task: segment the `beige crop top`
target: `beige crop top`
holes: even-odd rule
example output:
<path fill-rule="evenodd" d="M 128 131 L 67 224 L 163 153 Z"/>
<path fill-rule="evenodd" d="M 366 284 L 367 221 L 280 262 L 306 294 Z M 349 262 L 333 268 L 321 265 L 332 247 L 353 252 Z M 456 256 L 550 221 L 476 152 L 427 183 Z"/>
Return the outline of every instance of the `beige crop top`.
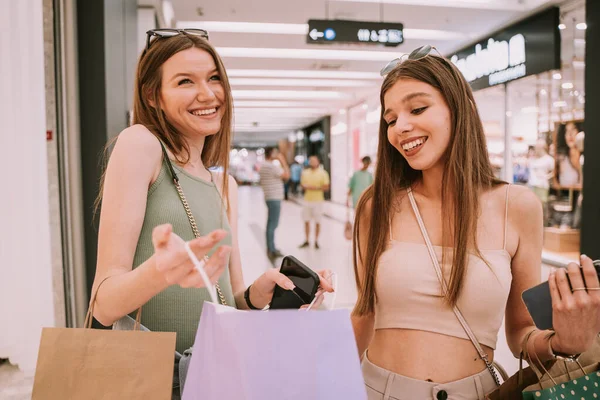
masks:
<path fill-rule="evenodd" d="M 399 328 L 419 330 L 438 333 L 459 338 L 469 339 L 451 307 L 444 302 L 441 286 L 437 276 L 426 244 L 394 241 L 390 227 L 390 244 L 380 257 L 376 284 L 377 302 L 375 306 L 375 329 Z M 480 343 L 495 350 L 499 330 L 501 326 L 512 281 L 511 266 L 511 257 L 506 248 L 506 232 L 508 209 L 508 193 L 510 185 L 507 185 L 504 230 L 504 243 L 502 249 L 480 251 L 489 265 L 472 253 L 469 257 L 462 291 L 457 305 Z M 449 281 L 450 265 L 442 265 L 442 246 L 433 246 L 443 272 L 444 278 Z M 415 218 L 419 211 L 416 202 L 413 208 Z"/>

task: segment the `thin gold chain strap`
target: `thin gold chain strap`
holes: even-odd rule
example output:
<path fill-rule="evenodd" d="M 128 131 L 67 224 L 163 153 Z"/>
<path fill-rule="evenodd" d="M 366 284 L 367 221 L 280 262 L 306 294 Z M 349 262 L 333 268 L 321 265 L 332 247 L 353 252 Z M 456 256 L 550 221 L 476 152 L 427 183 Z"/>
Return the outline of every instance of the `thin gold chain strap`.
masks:
<path fill-rule="evenodd" d="M 192 213 L 184 193 L 177 179 L 174 179 L 175 186 L 186 213 L 195 237 L 197 238 L 201 236 L 198 229 L 195 219 Z M 217 281 L 215 286 L 219 299 L 222 305 L 227 305 L 225 298 Z M 204 262 L 208 261 L 208 256 L 204 256 Z"/>

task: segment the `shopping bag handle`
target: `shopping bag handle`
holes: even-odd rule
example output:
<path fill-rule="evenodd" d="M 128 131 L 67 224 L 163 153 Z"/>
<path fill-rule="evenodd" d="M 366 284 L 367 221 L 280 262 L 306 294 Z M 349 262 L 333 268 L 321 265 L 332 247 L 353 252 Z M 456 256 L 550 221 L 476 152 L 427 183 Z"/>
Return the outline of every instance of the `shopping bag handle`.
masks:
<path fill-rule="evenodd" d="M 196 270 L 198 271 L 202 279 L 205 286 L 208 291 L 212 301 L 214 304 L 218 304 L 217 298 L 216 287 L 211 283 L 209 278 L 206 273 L 204 268 L 205 264 L 205 260 L 199 260 L 189 246 L 189 242 L 185 242 L 185 249 Z"/>
<path fill-rule="evenodd" d="M 92 293 L 89 305 L 84 324 L 84 328 L 91 329 L 92 325 L 94 308 L 96 301 L 97 294 L 101 285 L 107 280 L 113 276 L 111 274 L 103 279 Z M 133 330 L 140 330 L 141 320 L 141 311 L 142 307 L 139 307 L 136 314 L 135 324 Z"/>

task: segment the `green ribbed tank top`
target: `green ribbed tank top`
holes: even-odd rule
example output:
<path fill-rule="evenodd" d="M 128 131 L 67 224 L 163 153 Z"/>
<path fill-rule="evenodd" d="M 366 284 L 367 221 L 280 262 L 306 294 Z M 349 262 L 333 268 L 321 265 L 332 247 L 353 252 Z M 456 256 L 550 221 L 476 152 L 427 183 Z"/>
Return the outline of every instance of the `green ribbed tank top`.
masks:
<path fill-rule="evenodd" d="M 193 345 L 204 301 L 211 298 L 206 288 L 182 288 L 177 285 L 173 285 L 155 296 L 142 307 L 142 324 L 152 331 L 177 332 L 176 350 L 181 353 Z M 173 225 L 173 232 L 186 241 L 194 239 L 194 235 L 185 211 L 177 192 L 167 165 L 164 159 L 159 175 L 148 191 L 146 211 L 134 258 L 134 269 L 153 255 L 152 232 L 154 227 L 166 223 Z M 231 245 L 232 241 L 230 226 L 220 193 L 214 182 L 208 182 L 192 175 L 177 166 L 173 165 L 202 237 L 216 229 L 224 229 L 230 232 L 228 236 L 210 251 L 209 256 L 221 245 Z M 219 279 L 219 284 L 228 305 L 235 306 L 228 267 Z"/>

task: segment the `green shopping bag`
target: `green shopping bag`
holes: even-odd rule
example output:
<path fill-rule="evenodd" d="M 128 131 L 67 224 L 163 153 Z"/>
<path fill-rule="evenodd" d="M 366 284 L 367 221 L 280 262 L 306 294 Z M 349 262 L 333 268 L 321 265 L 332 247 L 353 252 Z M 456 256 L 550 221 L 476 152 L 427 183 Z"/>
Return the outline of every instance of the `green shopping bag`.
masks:
<path fill-rule="evenodd" d="M 575 361 L 578 367 L 575 371 L 570 371 L 566 361 L 565 364 L 566 373 L 554 377 L 550 375 L 543 365 L 541 365 L 544 370 L 544 374 L 540 374 L 531 362 L 530 366 L 538 374 L 539 382 L 524 389 L 522 395 L 522 400 L 563 400 L 561 399 L 585 400 L 600 399 L 600 363 L 594 363 L 583 367 L 579 361 Z M 546 375 L 549 379 L 543 380 Z"/>

